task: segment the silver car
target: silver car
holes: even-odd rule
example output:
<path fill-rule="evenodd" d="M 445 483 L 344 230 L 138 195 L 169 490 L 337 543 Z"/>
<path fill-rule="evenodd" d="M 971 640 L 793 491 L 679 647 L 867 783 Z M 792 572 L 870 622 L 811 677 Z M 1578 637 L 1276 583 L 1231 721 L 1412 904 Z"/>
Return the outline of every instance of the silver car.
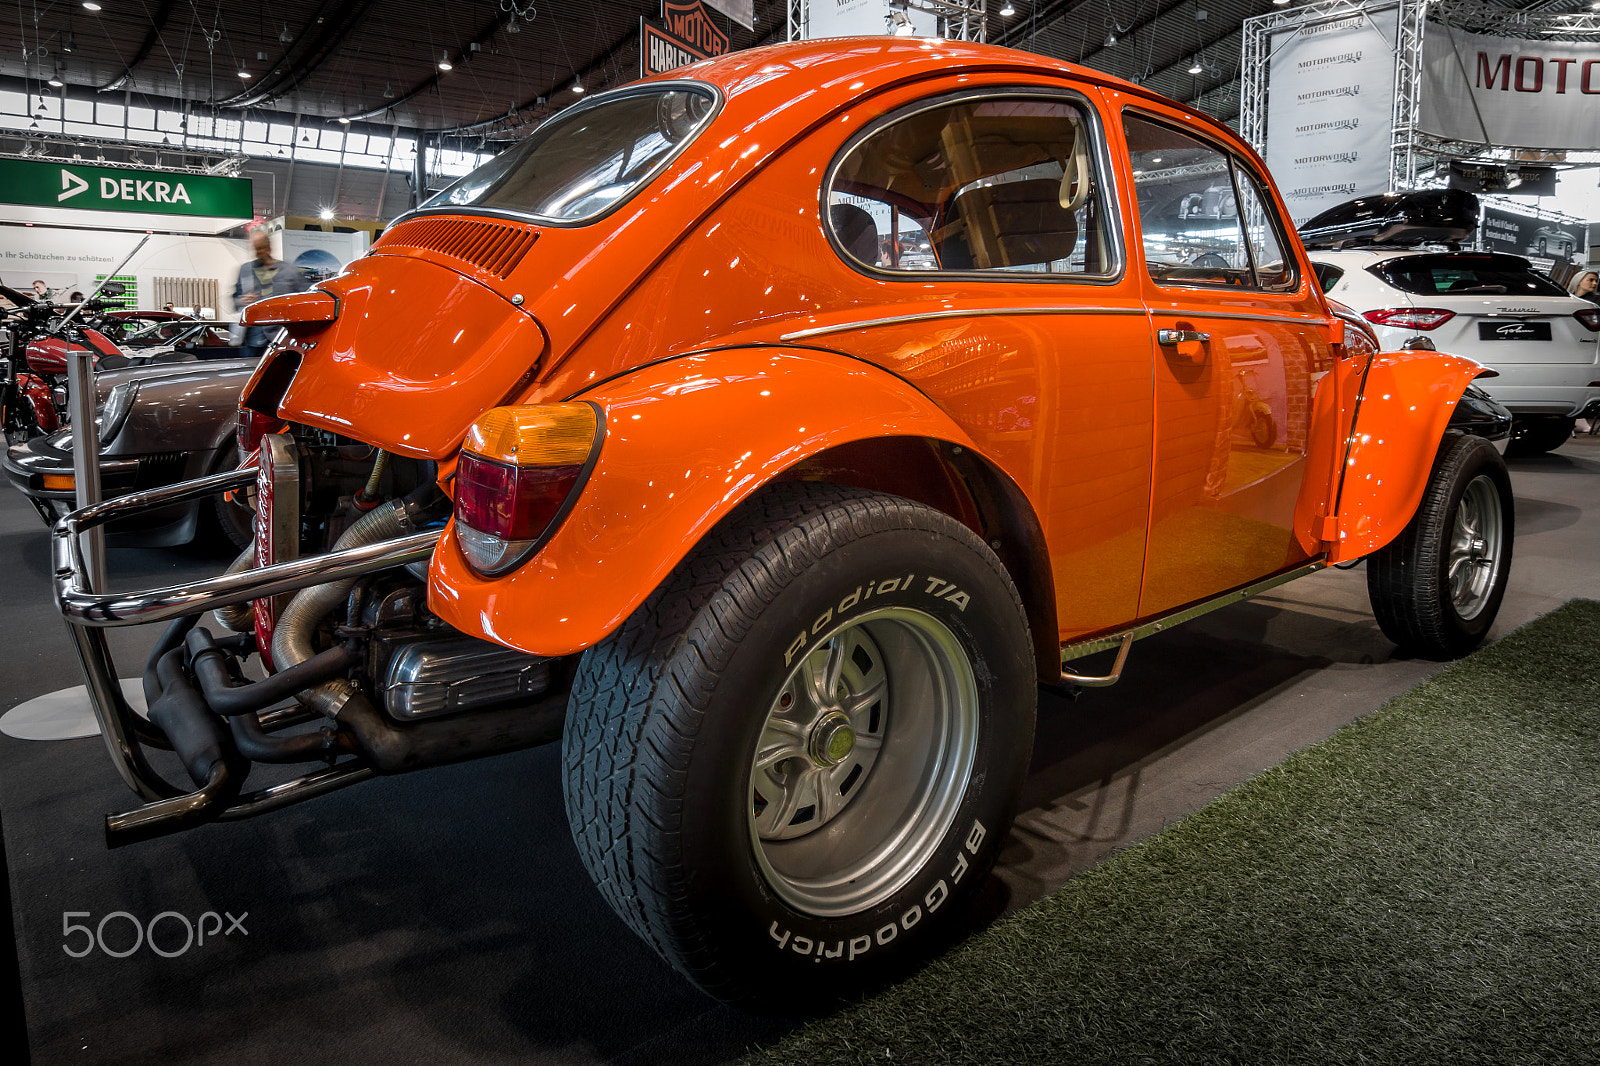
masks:
<path fill-rule="evenodd" d="M 1471 358 L 1498 371 L 1500 376 L 1478 382 L 1516 417 L 1510 451 L 1525 455 L 1546 452 L 1569 439 L 1576 419 L 1600 412 L 1600 307 L 1572 295 L 1532 267 L 1527 258 L 1501 253 L 1382 248 L 1309 252 L 1326 293 L 1361 313 L 1373 325 L 1385 350 L 1424 347 Z"/>
<path fill-rule="evenodd" d="M 232 468 L 238 462 L 235 438 L 239 392 L 258 364 L 256 359 L 231 358 L 155 363 L 99 372 L 96 377 L 102 495 L 107 498 L 187 480 Z M 243 547 L 251 538 L 251 514 L 246 508 L 220 497 L 182 503 L 140 516 L 136 525 L 113 525 L 108 531 L 110 543 L 125 546 L 169 547 L 188 543 L 200 534 Z M 73 508 L 75 496 L 71 430 L 63 430 L 7 448 L 3 464 L 7 476 L 50 524 Z"/>

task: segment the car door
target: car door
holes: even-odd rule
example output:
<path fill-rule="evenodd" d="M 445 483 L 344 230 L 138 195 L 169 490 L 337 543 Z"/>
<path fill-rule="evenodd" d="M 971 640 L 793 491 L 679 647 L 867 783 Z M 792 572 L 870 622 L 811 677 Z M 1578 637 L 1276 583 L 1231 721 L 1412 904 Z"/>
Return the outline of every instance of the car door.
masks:
<path fill-rule="evenodd" d="M 992 89 L 923 90 L 851 138 L 824 180 L 825 221 L 837 256 L 876 284 L 849 287 L 867 300 L 835 312 L 840 321 L 788 334 L 785 339 L 822 343 L 885 367 L 936 401 L 1028 496 L 1049 546 L 1062 641 L 1125 623 L 1138 608 L 1149 500 L 1152 353 L 1140 283 L 1127 268 L 1118 191 L 1100 112 L 1088 91 L 1003 84 Z"/>
<path fill-rule="evenodd" d="M 1158 614 L 1218 594 L 1304 561 L 1307 554 L 1294 535 L 1293 516 L 1306 468 L 1314 381 L 1332 367 L 1332 323 L 1293 251 L 1269 187 L 1242 154 L 1197 129 L 1193 118 L 1142 107 L 1122 111 L 1140 237 L 1133 244 L 1155 341 L 1155 435 L 1150 526 L 1139 614 Z"/>

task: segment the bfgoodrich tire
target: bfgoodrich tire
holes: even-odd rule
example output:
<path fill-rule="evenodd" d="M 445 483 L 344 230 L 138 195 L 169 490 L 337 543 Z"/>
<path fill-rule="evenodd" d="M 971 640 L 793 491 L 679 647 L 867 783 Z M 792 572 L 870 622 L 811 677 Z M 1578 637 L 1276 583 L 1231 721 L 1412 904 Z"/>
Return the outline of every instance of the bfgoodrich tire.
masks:
<path fill-rule="evenodd" d="M 678 970 L 719 998 L 760 1010 L 787 1011 L 850 995 L 920 960 L 945 942 L 992 863 L 1010 822 L 1031 749 L 1036 692 L 1031 643 L 1018 594 L 997 558 L 973 532 L 942 513 L 897 497 L 798 483 L 767 488 L 718 526 L 614 635 L 585 654 L 574 681 L 563 745 L 566 809 L 582 860 L 605 898 L 628 924 Z"/>
<path fill-rule="evenodd" d="M 1455 434 L 1444 439 L 1417 512 L 1397 539 L 1367 559 L 1367 578 L 1372 608 L 1383 632 L 1400 647 L 1428 658 L 1443 659 L 1464 655 L 1480 643 L 1492 625 L 1502 600 L 1511 564 L 1514 534 L 1514 502 L 1505 463 L 1490 443 L 1480 437 Z"/>

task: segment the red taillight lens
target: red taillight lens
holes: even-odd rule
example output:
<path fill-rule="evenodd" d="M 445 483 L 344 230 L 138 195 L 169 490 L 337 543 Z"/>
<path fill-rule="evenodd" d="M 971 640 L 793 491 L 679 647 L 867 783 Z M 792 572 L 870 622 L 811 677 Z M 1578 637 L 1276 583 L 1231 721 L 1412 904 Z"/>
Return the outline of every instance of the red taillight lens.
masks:
<path fill-rule="evenodd" d="M 276 431 L 285 424 L 281 419 L 259 413 L 241 406 L 237 411 L 236 440 L 242 456 L 248 456 L 257 449 L 263 436 Z"/>
<path fill-rule="evenodd" d="M 1455 312 L 1449 310 L 1426 308 L 1394 308 L 1374 310 L 1364 313 L 1364 317 L 1370 321 L 1380 325 L 1406 329 L 1429 331 L 1441 326 L 1455 316 Z"/>
<path fill-rule="evenodd" d="M 1600 307 L 1578 310 L 1573 316 L 1590 332 L 1600 332 Z"/>
<path fill-rule="evenodd" d="M 464 452 L 456 466 L 455 513 L 458 521 L 480 532 L 506 540 L 533 540 L 539 537 L 555 517 L 581 475 L 582 465 L 516 468 Z"/>
<path fill-rule="evenodd" d="M 527 558 L 551 534 L 595 459 L 602 435 L 598 410 L 586 402 L 497 408 L 480 417 L 470 430 L 455 470 L 454 500 L 457 539 L 469 564 L 479 572 L 490 576 L 505 572 Z"/>

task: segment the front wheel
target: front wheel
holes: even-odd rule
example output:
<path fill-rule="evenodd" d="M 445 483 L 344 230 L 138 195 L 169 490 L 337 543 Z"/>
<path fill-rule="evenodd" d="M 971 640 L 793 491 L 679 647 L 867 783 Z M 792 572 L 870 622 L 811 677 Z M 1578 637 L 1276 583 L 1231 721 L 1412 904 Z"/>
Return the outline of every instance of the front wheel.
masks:
<path fill-rule="evenodd" d="M 714 996 L 760 1010 L 787 1011 L 852 994 L 924 957 L 949 938 L 966 903 L 987 873 L 1009 824 L 1031 749 L 1036 693 L 1031 641 L 1018 595 L 998 559 L 976 535 L 950 517 L 908 500 L 831 486 L 788 484 L 769 488 L 721 523 L 614 635 L 586 654 L 575 678 L 563 747 L 567 814 L 583 861 L 609 904 L 664 958 Z"/>
<path fill-rule="evenodd" d="M 1424 494 L 1413 517 L 1397 539 L 1369 557 L 1367 567 L 1369 595 L 1380 628 L 1395 644 L 1429 658 L 1458 658 L 1478 645 L 1491 627 L 1503 597 L 1511 563 L 1514 532 L 1514 502 L 1505 463 L 1488 440 L 1460 434 L 1449 436 L 1441 447 Z"/>

